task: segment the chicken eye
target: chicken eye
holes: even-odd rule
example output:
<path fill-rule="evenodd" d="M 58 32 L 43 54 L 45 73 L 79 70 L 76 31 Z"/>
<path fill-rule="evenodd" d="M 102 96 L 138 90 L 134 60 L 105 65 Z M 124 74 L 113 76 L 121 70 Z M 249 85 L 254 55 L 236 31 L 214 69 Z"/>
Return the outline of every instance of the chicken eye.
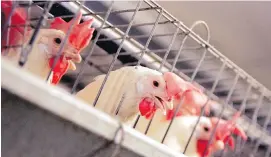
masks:
<path fill-rule="evenodd" d="M 203 128 L 205 132 L 208 132 L 209 130 L 209 128 L 207 127 L 205 127 Z"/>
<path fill-rule="evenodd" d="M 153 85 L 156 87 L 160 86 L 158 85 L 160 84 L 156 81 L 153 81 Z"/>
<path fill-rule="evenodd" d="M 61 39 L 59 38 L 55 38 L 54 41 L 56 44 L 60 44 L 61 43 Z"/>

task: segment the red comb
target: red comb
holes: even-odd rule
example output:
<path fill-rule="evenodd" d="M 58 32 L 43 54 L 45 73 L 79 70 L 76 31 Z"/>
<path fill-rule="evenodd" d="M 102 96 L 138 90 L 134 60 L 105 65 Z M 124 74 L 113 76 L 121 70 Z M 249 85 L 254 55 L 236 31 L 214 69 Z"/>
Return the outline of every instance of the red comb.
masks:
<path fill-rule="evenodd" d="M 18 26 L 21 25 L 26 25 L 29 23 L 25 20 L 27 19 L 27 14 L 25 9 L 20 7 L 16 7 L 11 17 L 10 25 L 14 26 L 9 28 L 6 31 L 9 29 L 9 40 L 7 44 L 6 40 L 1 40 L 2 46 L 18 45 L 23 43 L 18 43 L 20 39 L 24 38 L 23 37 L 23 33 L 25 28 L 22 26 Z M 1 8 L 3 13 L 5 17 L 5 23 L 7 19 L 9 17 L 12 10 L 13 1 L 1 1 Z M 27 29 L 28 31 L 32 28 L 29 26 L 27 26 Z"/>
<path fill-rule="evenodd" d="M 93 28 L 89 28 L 93 22 L 93 19 L 91 19 L 80 24 L 80 20 L 82 16 L 82 14 L 80 11 L 79 15 L 69 22 L 64 21 L 63 19 L 58 17 L 54 19 L 54 20 L 51 24 L 50 28 L 61 30 L 66 33 L 73 22 L 71 21 L 75 21 L 75 23 L 70 34 L 69 39 L 70 44 L 79 51 L 86 47 L 90 41 L 91 40 L 94 29 Z"/>
<path fill-rule="evenodd" d="M 165 72 L 163 75 L 164 78 L 166 82 L 166 86 L 167 92 L 169 97 L 174 97 L 178 95 L 178 94 L 182 94 L 187 88 L 186 85 L 186 81 L 184 80 L 174 73 L 170 72 Z"/>
<path fill-rule="evenodd" d="M 239 112 L 235 113 L 235 114 L 231 120 L 227 121 L 221 119 L 217 127 L 215 135 L 216 140 L 220 140 L 224 142 L 224 144 L 229 144 L 229 145 L 233 150 L 234 146 L 234 140 L 231 134 L 235 134 L 242 137 L 245 140 L 247 140 L 247 137 L 243 130 L 237 127 L 236 124 L 237 119 L 240 117 L 241 113 Z M 211 119 L 213 126 L 218 122 L 218 118 L 211 118 Z"/>

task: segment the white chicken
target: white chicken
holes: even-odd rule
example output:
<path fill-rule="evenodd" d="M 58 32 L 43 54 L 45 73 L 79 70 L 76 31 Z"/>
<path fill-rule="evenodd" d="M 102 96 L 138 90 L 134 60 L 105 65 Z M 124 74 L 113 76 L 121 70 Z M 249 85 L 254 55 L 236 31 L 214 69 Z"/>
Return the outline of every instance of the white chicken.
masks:
<path fill-rule="evenodd" d="M 140 66 L 136 67 L 132 66 L 123 67 L 110 73 L 108 78 L 103 89 L 95 107 L 111 115 L 116 115 L 117 111 L 119 117 L 121 121 L 127 121 L 135 118 L 137 114 L 146 108 L 150 109 L 153 108 L 160 108 L 163 112 L 170 108 L 169 100 L 169 96 L 167 91 L 168 87 L 162 73 L 145 67 Z M 105 77 L 105 75 L 100 75 L 95 78 L 93 82 L 92 82 L 83 89 L 76 94 L 76 98 L 77 97 L 81 99 L 90 104 L 93 104 L 97 94 L 100 88 Z M 118 109 L 118 106 L 121 102 L 121 105 Z M 144 116 L 148 113 L 144 113 L 143 116 Z"/>
<path fill-rule="evenodd" d="M 60 46 L 72 22 L 75 21 L 71 32 L 60 56 L 60 59 L 56 63 L 48 81 L 48 83 L 57 84 L 68 69 L 75 70 L 76 68 L 74 62 L 81 62 L 80 51 L 88 45 L 92 36 L 94 29 L 89 27 L 91 26 L 93 19 L 91 19 L 83 23 L 79 24 L 82 14 L 81 14 L 68 23 L 60 18 L 56 18 L 52 21 L 50 25 L 50 29 L 40 29 L 38 34 L 33 44 L 32 50 L 29 53 L 27 60 L 23 67 L 23 69 L 27 70 L 37 76 L 43 79 L 46 79 L 53 65 L 53 63 L 60 48 Z M 16 45 L 22 45 L 28 43 L 34 31 L 29 27 L 27 27 L 27 30 L 23 36 L 24 28 L 16 25 L 24 24 L 27 25 L 26 14 L 25 9 L 19 7 L 15 9 L 15 10 L 11 18 L 11 23 L 14 27 L 9 28 L 9 42 L 3 41 L 1 42 L 7 45 L 8 48 L 2 48 L 5 53 L 1 56 L 15 64 L 18 65 L 19 60 L 21 53 L 21 48 L 16 47 Z M 12 1 L 1 2 L 6 18 L 11 12 Z M 26 47 L 27 50 L 30 47 Z"/>
<path fill-rule="evenodd" d="M 149 115 L 139 119 L 135 128 L 137 130 L 142 133 L 146 133 L 146 129 L 149 124 L 151 118 L 153 117 L 152 122 L 146 135 L 150 137 L 159 142 L 161 142 L 166 131 L 174 115 L 175 110 L 177 113 L 174 120 L 164 141 L 164 144 L 175 150 L 183 152 L 185 148 L 187 142 L 191 134 L 199 116 L 202 108 L 207 101 L 208 100 L 206 95 L 204 95 L 202 91 L 191 83 L 185 81 L 175 74 L 173 73 L 164 73 L 164 77 L 167 82 L 168 90 L 167 90 L 173 102 L 173 110 L 168 110 L 166 115 L 162 114 L 161 111 L 153 109 L 147 109 L 143 111 Z M 214 117 L 210 118 L 205 117 L 201 117 L 199 124 L 196 128 L 196 130 L 186 150 L 185 154 L 189 157 L 203 157 L 204 150 L 210 138 L 210 134 L 214 127 L 218 121 L 218 119 Z M 240 128 L 236 128 L 235 122 L 239 115 L 239 113 L 230 121 L 220 120 L 217 129 L 215 133 L 215 139 L 213 143 L 209 146 L 206 152 L 205 156 L 209 156 L 211 153 L 224 148 L 224 143 L 227 143 L 231 146 L 233 146 L 233 139 L 230 137 L 229 132 L 233 131 L 234 133 L 239 135 L 246 139 L 246 135 L 244 133 Z M 207 107 L 204 112 L 209 113 L 210 105 L 216 103 L 212 101 L 208 101 Z M 125 123 L 131 126 L 131 120 Z M 178 111 L 177 110 L 179 104 L 181 105 Z"/>
<path fill-rule="evenodd" d="M 29 53 L 27 62 L 26 63 L 23 68 L 24 69 L 30 72 L 43 79 L 45 79 L 48 75 L 50 71 L 50 66 L 48 60 L 48 59 L 52 57 L 54 51 L 53 51 L 48 48 L 57 47 L 55 46 L 54 45 L 54 40 L 49 40 L 49 38 L 57 38 L 61 39 L 65 37 L 65 34 L 61 31 L 59 30 L 49 29 L 47 30 L 40 30 L 40 32 L 36 39 L 33 47 L 31 52 Z M 7 59 L 16 65 L 18 65 L 18 63 L 20 56 L 20 49 L 13 49 L 11 48 L 7 54 L 8 55 L 2 56 Z M 64 61 L 69 62 L 69 68 L 74 70 L 75 68 L 74 63 L 71 61 L 66 60 Z M 48 79 L 48 83 L 52 83 L 52 73 L 51 76 L 49 80 Z M 66 59 L 62 57 L 61 59 L 63 60 Z"/>
<path fill-rule="evenodd" d="M 230 134 L 232 132 L 235 134 L 239 135 L 246 140 L 247 138 L 243 130 L 235 126 L 234 122 L 236 119 L 230 121 L 220 120 L 217 128 L 215 132 L 213 140 L 207 148 L 206 152 L 204 152 L 209 140 L 211 137 L 211 133 L 214 129 L 215 126 L 219 119 L 214 117 L 210 118 L 206 117 L 201 117 L 189 144 L 184 154 L 189 157 L 204 157 L 209 155 L 214 152 L 225 148 L 225 144 L 228 144 L 232 147 L 234 147 L 234 142 Z M 183 152 L 199 117 L 197 116 L 188 116 L 190 115 L 183 116 L 177 115 L 172 124 L 164 141 L 164 144 L 173 149 L 177 151 Z M 147 135 L 156 141 L 161 142 L 168 127 L 172 118 L 165 116 L 158 110 L 154 116 L 151 126 L 148 131 Z M 142 118 L 138 122 L 135 129 L 143 133 L 144 133 L 149 120 Z M 170 114 L 174 114 L 172 113 L 168 112 Z M 205 155 L 202 154 L 205 153 Z"/>

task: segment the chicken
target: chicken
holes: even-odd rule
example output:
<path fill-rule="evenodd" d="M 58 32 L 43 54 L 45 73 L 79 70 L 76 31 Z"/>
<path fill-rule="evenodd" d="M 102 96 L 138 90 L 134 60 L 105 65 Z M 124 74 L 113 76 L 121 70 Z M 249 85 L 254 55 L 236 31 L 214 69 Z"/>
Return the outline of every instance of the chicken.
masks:
<path fill-rule="evenodd" d="M 198 88 L 193 84 L 184 80 L 175 74 L 170 72 L 167 72 L 163 74 L 166 81 L 167 87 L 171 87 L 167 89 L 168 95 L 170 96 L 170 100 L 172 104 L 173 105 L 171 110 L 167 110 L 167 114 L 166 115 L 168 119 L 172 118 L 174 115 L 174 111 L 176 111 L 178 115 L 178 116 L 183 115 L 192 115 L 199 116 L 203 107 L 207 103 L 205 110 L 204 110 L 206 114 L 209 114 L 210 110 L 210 106 L 215 104 L 215 102 L 211 100 L 208 100 L 207 96 L 203 93 L 201 89 Z M 145 108 L 146 109 L 141 111 L 143 112 L 144 111 L 146 115 L 145 118 L 150 119 L 155 114 L 156 110 L 157 109 L 151 108 L 153 109 Z M 179 109 L 179 111 L 175 110 Z"/>
<path fill-rule="evenodd" d="M 38 76 L 43 79 L 46 79 L 52 67 L 57 54 L 60 48 L 61 43 L 64 39 L 67 32 L 72 22 L 73 21 L 67 22 L 58 17 L 52 21 L 50 25 L 50 29 L 40 29 L 35 41 L 31 52 L 29 52 L 28 59 L 23 68 Z M 55 84 L 59 82 L 62 77 L 69 69 L 74 70 L 76 69 L 74 62 L 81 63 L 81 57 L 79 53 L 88 45 L 92 36 L 94 29 L 90 27 L 93 21 L 93 19 L 88 20 L 83 23 L 79 24 L 82 14 L 81 14 L 72 20 L 76 22 L 75 23 L 69 36 L 66 44 L 65 44 L 59 59 L 53 69 L 48 83 Z M 30 27 L 25 34 L 25 38 L 23 38 L 22 30 L 20 26 L 16 27 L 12 27 L 11 31 L 9 31 L 10 35 L 10 39 L 8 44 L 12 44 L 27 43 L 30 39 L 32 37 L 33 31 Z M 11 19 L 11 23 L 15 25 L 18 24 L 27 24 L 25 11 L 21 8 L 16 8 L 14 13 Z M 2 56 L 17 65 L 20 57 L 21 48 L 7 48 L 8 53 Z M 5 2 L 0 2 L 11 6 L 11 1 Z M 5 15 L 7 15 L 11 10 L 5 9 Z M 16 34 L 11 32 L 16 30 Z"/>
<path fill-rule="evenodd" d="M 145 67 L 140 66 L 136 67 L 132 66 L 127 66 L 111 72 L 110 73 L 108 78 L 103 89 L 95 107 L 111 115 L 116 115 L 117 111 L 119 117 L 121 121 L 125 122 L 130 121 L 136 117 L 139 112 L 144 116 L 148 114 L 142 110 L 151 109 L 155 109 L 159 108 L 165 111 L 170 108 L 171 108 L 168 100 L 169 96 L 167 91 L 168 87 L 162 73 Z M 101 86 L 104 79 L 105 79 L 105 75 L 100 75 L 95 78 L 93 82 L 92 82 L 83 89 L 76 94 L 76 98 L 77 97 L 81 99 L 90 104 L 93 104 L 96 96 Z M 121 106 L 118 110 L 118 106 L 122 100 L 122 102 Z"/>
<path fill-rule="evenodd" d="M 172 88 L 167 88 L 168 95 L 172 96 L 171 98 L 174 102 L 172 110 L 168 110 L 166 115 L 155 109 L 147 109 L 143 111 L 149 115 L 144 118 L 140 118 L 137 123 L 135 129 L 144 134 L 149 123 L 149 119 L 153 117 L 152 122 L 146 135 L 150 137 L 159 142 L 161 141 L 174 115 L 174 112 L 176 112 L 176 117 L 173 122 L 168 134 L 165 139 L 164 143 L 175 150 L 183 152 L 187 141 L 190 136 L 195 125 L 200 114 L 201 109 L 207 101 L 208 99 L 199 88 L 192 84 L 183 80 L 175 74 L 169 73 L 164 73 L 164 78 L 169 82 L 166 82 L 167 86 Z M 201 117 L 199 124 L 185 154 L 189 157 L 203 157 L 204 150 L 210 138 L 210 132 L 214 127 L 218 119 L 214 117 L 213 118 Z M 231 138 L 229 133 L 232 131 L 236 134 L 241 136 L 246 139 L 244 132 L 240 128 L 236 128 L 234 123 L 239 116 L 238 114 L 230 121 L 220 120 L 215 136 L 216 140 L 208 147 L 207 156 L 211 153 L 223 148 L 226 143 L 233 147 L 233 139 Z M 208 105 L 216 102 L 210 101 L 207 105 L 207 109 L 204 111 L 208 113 L 210 109 Z M 178 106 L 182 101 L 182 103 L 178 111 L 176 111 Z M 225 129 L 229 126 L 232 128 Z M 130 122 L 126 124 L 130 126 Z"/>
<path fill-rule="evenodd" d="M 174 110 L 176 110 L 179 105 L 179 109 L 178 113 L 184 115 L 198 115 L 198 117 L 201 113 L 202 108 L 206 105 L 204 109 L 206 115 L 207 113 L 207 116 L 210 112 L 210 107 L 217 104 L 215 101 L 208 99 L 208 97 L 204 94 L 202 90 L 195 85 L 191 83 L 184 80 L 175 74 L 171 74 L 165 73 L 165 77 L 167 80 L 171 80 L 171 82 L 168 82 L 169 86 L 175 87 L 168 91 L 174 96 L 171 98 L 173 102 Z M 178 84 L 178 86 L 174 86 L 170 84 Z M 173 116 L 173 114 L 168 114 L 168 116 Z"/>
<path fill-rule="evenodd" d="M 53 47 L 54 43 L 55 44 L 53 40 L 50 40 L 50 38 L 64 38 L 65 34 L 61 31 L 52 29 L 49 30 L 40 30 L 40 32 L 36 39 L 37 39 L 35 42 L 32 50 L 29 54 L 28 59 L 26 63 L 23 68 L 24 69 L 38 76 L 43 79 L 46 79 L 50 71 L 50 66 L 52 62 L 53 58 L 53 51 L 47 49 L 50 47 Z M 18 65 L 18 63 L 20 56 L 20 51 L 16 51 L 15 49 L 9 49 L 9 53 L 3 57 L 9 60 L 16 65 Z M 67 60 L 64 56 L 59 59 L 61 60 L 58 65 L 54 68 L 56 69 L 61 66 L 65 66 L 63 68 L 59 68 L 64 70 L 65 73 L 68 68 L 73 69 L 71 61 Z M 51 75 L 51 76 L 48 83 L 54 83 L 52 79 L 53 75 Z M 55 76 L 58 73 L 54 73 Z"/>
<path fill-rule="evenodd" d="M 9 17 L 12 10 L 13 1 L 1 1 L 1 12 L 2 16 L 1 21 L 2 23 L 1 28 L 2 30 L 1 30 L 4 35 L 2 35 L 1 44 L 1 48 L 2 52 L 7 46 L 15 46 L 24 44 L 19 40 L 22 39 L 23 39 L 23 33 L 25 29 L 25 28 L 21 26 L 24 26 L 25 24 L 27 32 L 28 31 L 32 30 L 31 29 L 27 20 L 27 14 L 25 10 L 25 8 L 20 7 L 16 7 L 11 17 L 10 24 L 10 26 L 13 26 L 7 29 L 3 30 L 4 28 L 3 27 L 6 22 L 7 22 L 8 18 Z M 7 40 L 7 32 L 9 35 L 8 42 Z"/>
<path fill-rule="evenodd" d="M 211 134 L 214 129 L 216 124 L 218 121 L 218 117 L 207 118 L 209 117 L 201 117 L 199 122 L 189 144 L 185 153 L 184 154 L 189 157 L 208 157 L 212 153 L 224 149 L 226 144 L 234 148 L 234 141 L 230 133 L 232 133 L 241 136 L 246 141 L 247 137 L 242 129 L 238 128 L 235 124 L 235 122 L 239 115 L 235 115 L 233 119 L 229 121 L 227 121 L 220 119 L 212 141 L 208 147 L 208 149 L 204 152 L 209 140 L 211 138 Z M 183 152 L 190 137 L 194 127 L 199 117 L 197 116 L 184 115 L 180 116 L 176 116 L 172 124 L 164 141 L 164 144 L 173 149 L 177 151 Z M 146 135 L 159 142 L 161 142 L 168 127 L 171 119 L 168 119 L 168 117 L 163 115 L 159 110 L 157 112 L 147 134 Z M 145 131 L 148 121 L 147 119 L 141 118 L 138 123 L 135 129 L 143 133 Z M 202 154 L 205 153 L 205 156 Z"/>

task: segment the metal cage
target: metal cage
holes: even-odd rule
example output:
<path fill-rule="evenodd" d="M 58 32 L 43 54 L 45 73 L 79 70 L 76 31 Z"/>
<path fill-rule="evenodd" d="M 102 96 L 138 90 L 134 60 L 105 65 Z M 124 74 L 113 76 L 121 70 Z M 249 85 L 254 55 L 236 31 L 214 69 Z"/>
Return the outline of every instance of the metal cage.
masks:
<path fill-rule="evenodd" d="M 207 24 L 203 21 L 197 21 L 189 28 L 156 3 L 152 1 L 86 1 L 82 2 L 76 1 L 14 1 L 12 8 L 21 7 L 27 10 L 30 24 L 34 31 L 32 38 L 34 41 L 39 29 L 43 29 L 48 27 L 48 22 L 56 17 L 62 17 L 65 21 L 69 21 L 73 17 L 80 11 L 83 15 L 82 19 L 86 20 L 92 17 L 94 20 L 93 26 L 95 29 L 91 43 L 85 48 L 81 54 L 83 59 L 81 63 L 77 64 L 77 70 L 72 72 L 68 72 L 62 79 L 59 86 L 60 87 L 73 94 L 82 89 L 91 82 L 94 77 L 101 74 L 107 74 L 114 70 L 124 66 L 133 66 L 139 64 L 162 72 L 171 71 L 175 73 L 187 81 L 193 82 L 201 87 L 209 98 L 220 103 L 220 105 L 212 109 L 212 114 L 220 118 L 227 119 L 239 110 L 244 113 L 238 121 L 238 125 L 244 129 L 249 138 L 246 142 L 238 140 L 235 151 L 223 151 L 219 152 L 214 156 L 246 156 L 250 155 L 257 156 L 271 156 L 271 124 L 270 120 L 271 116 L 271 109 L 270 102 L 271 94 L 269 90 L 231 61 L 209 43 L 210 37 L 210 31 Z M 6 49 L 22 47 L 21 61 L 17 63 L 27 62 L 27 56 L 34 43 L 30 41 L 26 46 L 18 45 L 7 46 Z M 11 16 L 6 14 L 4 18 L 2 13 L 2 31 L 7 31 L 12 27 L 16 27 L 9 24 Z M 197 28 L 206 30 L 206 34 L 199 35 L 193 31 Z"/>

